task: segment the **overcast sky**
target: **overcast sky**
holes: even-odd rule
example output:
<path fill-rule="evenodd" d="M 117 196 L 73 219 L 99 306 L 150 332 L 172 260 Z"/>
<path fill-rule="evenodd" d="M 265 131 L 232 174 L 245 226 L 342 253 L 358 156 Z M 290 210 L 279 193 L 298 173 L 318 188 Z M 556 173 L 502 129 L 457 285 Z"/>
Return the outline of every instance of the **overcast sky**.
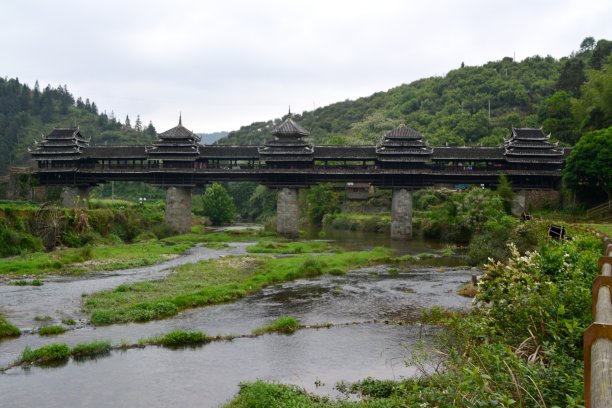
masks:
<path fill-rule="evenodd" d="M 425 77 L 443 74 L 461 65 L 478 65 L 507 56 L 520 60 L 538 54 L 561 58 L 576 50 L 585 36 L 612 39 L 612 2 L 605 0 L 496 1 L 492 0 L 388 0 L 353 1 L 312 0 L 304 1 L 278 0 L 168 1 L 4 0 L 0 6 L 0 75 L 32 84 L 38 79 L 41 86 L 66 84 L 73 95 L 95 101 L 101 111 L 113 112 L 122 122 L 128 114 L 133 124 L 138 114 L 146 124 L 151 119 L 159 132 L 176 125 L 180 110 L 185 126 L 197 132 L 233 130 L 254 121 L 271 119 L 286 114 L 289 104 L 295 113 L 336 102 L 365 96 Z"/>

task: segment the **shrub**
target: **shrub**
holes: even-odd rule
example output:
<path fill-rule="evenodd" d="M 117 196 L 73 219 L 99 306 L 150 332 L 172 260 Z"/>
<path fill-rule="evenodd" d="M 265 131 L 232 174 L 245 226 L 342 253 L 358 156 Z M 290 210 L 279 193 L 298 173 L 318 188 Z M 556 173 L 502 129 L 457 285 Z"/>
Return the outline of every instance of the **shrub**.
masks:
<path fill-rule="evenodd" d="M 55 335 L 61 334 L 65 332 L 66 330 L 64 327 L 55 325 L 50 325 L 52 326 L 46 326 L 42 327 L 38 330 L 38 334 L 42 336 Z"/>
<path fill-rule="evenodd" d="M 70 355 L 70 348 L 65 344 L 59 343 L 48 344 L 37 349 L 32 349 L 27 345 L 18 360 L 19 363 L 42 364 L 53 362 L 64 361 L 68 359 Z"/>
<path fill-rule="evenodd" d="M 78 344 L 71 349 L 70 353 L 73 357 L 77 359 L 92 358 L 98 356 L 105 355 L 110 353 L 111 347 L 110 341 L 98 341 L 100 340 L 87 343 L 82 343 Z"/>
<path fill-rule="evenodd" d="M 273 322 L 263 327 L 252 330 L 253 335 L 259 335 L 273 332 L 285 334 L 292 334 L 300 328 L 300 322 L 295 318 L 291 316 L 284 316 L 280 317 Z"/>
<path fill-rule="evenodd" d="M 5 338 L 12 337 L 16 337 L 20 336 L 21 332 L 17 327 L 8 321 L 5 317 L 0 314 L 0 339 Z"/>
<path fill-rule="evenodd" d="M 149 344 L 161 345 L 165 347 L 178 347 L 192 345 L 200 345 L 209 342 L 210 340 L 205 333 L 198 331 L 194 331 L 174 330 L 162 336 L 154 337 L 144 340 L 144 343 Z"/>

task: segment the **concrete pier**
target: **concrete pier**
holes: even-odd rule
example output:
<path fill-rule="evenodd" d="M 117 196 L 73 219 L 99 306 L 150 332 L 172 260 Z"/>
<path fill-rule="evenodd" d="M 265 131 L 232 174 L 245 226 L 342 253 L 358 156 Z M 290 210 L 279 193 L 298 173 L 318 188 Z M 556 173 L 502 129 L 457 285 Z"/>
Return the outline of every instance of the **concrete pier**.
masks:
<path fill-rule="evenodd" d="M 165 222 L 174 228 L 178 233 L 186 233 L 191 231 L 192 219 L 192 201 L 191 188 L 181 187 L 167 187 L 166 194 Z"/>
<path fill-rule="evenodd" d="M 81 186 L 64 186 L 61 193 L 62 206 L 68 208 L 84 208 L 88 206 L 89 196 L 89 188 Z"/>
<path fill-rule="evenodd" d="M 298 188 L 283 188 L 278 191 L 277 198 L 277 232 L 278 234 L 288 238 L 297 238 L 299 235 L 299 216 L 298 193 Z"/>
<path fill-rule="evenodd" d="M 396 240 L 407 240 L 412 239 L 412 193 L 406 189 L 394 189 L 392 197 L 391 220 L 391 239 Z"/>

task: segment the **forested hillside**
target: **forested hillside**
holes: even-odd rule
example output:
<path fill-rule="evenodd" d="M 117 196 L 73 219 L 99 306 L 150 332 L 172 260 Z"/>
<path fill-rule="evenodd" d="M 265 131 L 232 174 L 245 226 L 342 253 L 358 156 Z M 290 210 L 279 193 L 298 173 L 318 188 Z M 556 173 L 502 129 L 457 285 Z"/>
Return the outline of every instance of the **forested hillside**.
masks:
<path fill-rule="evenodd" d="M 559 60 L 553 58 L 536 56 L 517 62 L 508 57 L 476 67 L 461 66 L 444 76 L 423 79 L 352 101 L 348 100 L 293 116 L 311 132 L 314 144 L 374 144 L 385 131 L 404 123 L 420 131 L 431 145 L 500 145 L 510 126 L 541 126 L 564 144 L 573 145 L 584 132 L 612 126 L 612 72 L 610 56 L 612 41 L 587 38 L 581 43 L 579 51 Z M 259 144 L 270 136 L 270 130 L 284 118 L 257 122 L 233 132 L 217 143 L 223 144 Z"/>
<path fill-rule="evenodd" d="M 99 113 L 96 104 L 88 99 L 74 98 L 65 85 L 54 88 L 48 86 L 41 90 L 37 81 L 33 89 L 15 79 L 0 78 L 0 174 L 6 173 L 9 166 L 24 164 L 28 159 L 27 148 L 33 145 L 35 140 L 40 140 L 43 134 L 49 133 L 53 127 L 79 126 L 85 136 L 91 137 L 91 142 L 95 144 L 138 144 L 153 140 L 156 134 L 153 124 L 144 125 L 139 117 L 132 123 L 129 117 L 125 118 L 124 123 L 115 118 L 113 113 L 109 114 L 105 112 Z"/>

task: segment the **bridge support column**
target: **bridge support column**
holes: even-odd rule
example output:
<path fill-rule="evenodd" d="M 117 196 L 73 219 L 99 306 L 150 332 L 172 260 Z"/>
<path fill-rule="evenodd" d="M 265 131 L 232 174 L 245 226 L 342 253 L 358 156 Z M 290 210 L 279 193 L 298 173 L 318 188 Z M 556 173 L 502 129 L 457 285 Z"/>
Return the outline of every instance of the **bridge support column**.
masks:
<path fill-rule="evenodd" d="M 412 193 L 406 189 L 394 189 L 392 197 L 391 220 L 391 239 L 396 240 L 405 240 L 412 239 Z"/>
<path fill-rule="evenodd" d="M 192 217 L 192 203 L 191 188 L 183 187 L 168 187 L 166 191 L 165 222 L 172 227 L 179 233 L 186 233 L 191 231 Z"/>
<path fill-rule="evenodd" d="M 525 190 L 519 190 L 514 193 L 514 195 L 511 212 L 514 216 L 519 216 L 527 210 L 527 194 Z"/>
<path fill-rule="evenodd" d="M 63 207 L 70 208 L 82 208 L 86 207 L 89 200 L 89 188 L 81 186 L 64 186 L 61 193 L 61 198 Z"/>
<path fill-rule="evenodd" d="M 277 232 L 278 234 L 288 238 L 297 238 L 299 235 L 299 216 L 298 193 L 298 188 L 283 188 L 278 191 L 277 198 Z"/>

